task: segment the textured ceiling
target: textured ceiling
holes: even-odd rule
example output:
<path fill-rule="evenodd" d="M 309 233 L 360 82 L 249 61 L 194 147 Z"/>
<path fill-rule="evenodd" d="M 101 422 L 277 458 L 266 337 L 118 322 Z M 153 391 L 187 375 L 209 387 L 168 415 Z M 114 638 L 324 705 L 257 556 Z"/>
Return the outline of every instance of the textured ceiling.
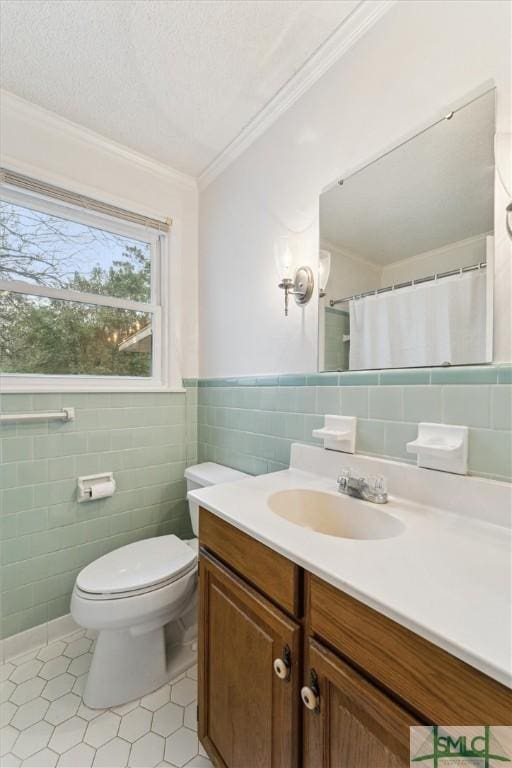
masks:
<path fill-rule="evenodd" d="M 458 110 L 450 120 L 443 120 L 345 180 L 342 186 L 337 185 L 320 196 L 320 227 L 322 239 L 376 264 L 384 265 L 464 239 L 493 230 L 495 92 L 491 91 Z"/>
<path fill-rule="evenodd" d="M 79 0 L 2 0 L 0 34 L 2 87 L 53 112 L 182 171 L 197 175 L 224 149 L 360 3 L 355 0 Z"/>

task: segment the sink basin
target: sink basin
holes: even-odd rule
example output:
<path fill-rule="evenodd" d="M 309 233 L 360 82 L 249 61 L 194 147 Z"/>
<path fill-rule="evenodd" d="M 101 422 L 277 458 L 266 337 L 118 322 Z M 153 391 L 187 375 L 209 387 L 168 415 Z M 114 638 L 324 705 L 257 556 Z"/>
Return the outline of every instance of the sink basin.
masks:
<path fill-rule="evenodd" d="M 295 489 L 276 492 L 269 497 L 268 504 L 273 513 L 294 524 L 322 534 L 341 538 L 367 540 L 385 539 L 400 535 L 406 528 L 402 522 L 383 510 L 381 506 L 372 507 L 362 501 L 346 496 L 333 494 L 315 490 Z"/>

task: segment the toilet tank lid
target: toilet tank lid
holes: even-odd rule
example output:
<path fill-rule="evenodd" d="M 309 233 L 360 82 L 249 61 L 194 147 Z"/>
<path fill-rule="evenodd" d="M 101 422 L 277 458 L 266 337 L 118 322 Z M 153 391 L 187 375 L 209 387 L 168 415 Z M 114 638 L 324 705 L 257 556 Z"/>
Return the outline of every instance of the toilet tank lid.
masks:
<path fill-rule="evenodd" d="M 246 473 L 212 462 L 206 462 L 191 466 L 186 469 L 184 475 L 187 480 L 190 480 L 202 486 L 207 486 L 234 481 L 249 477 Z"/>

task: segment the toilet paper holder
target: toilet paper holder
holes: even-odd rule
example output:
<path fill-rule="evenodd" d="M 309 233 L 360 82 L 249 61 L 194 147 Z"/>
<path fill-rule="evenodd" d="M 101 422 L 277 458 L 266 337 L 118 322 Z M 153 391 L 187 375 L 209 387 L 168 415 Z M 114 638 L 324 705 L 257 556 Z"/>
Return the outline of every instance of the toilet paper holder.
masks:
<path fill-rule="evenodd" d="M 108 472 L 86 476 L 82 476 L 78 478 L 78 491 L 77 498 L 78 502 L 93 501 L 97 499 L 107 498 L 113 495 L 116 489 L 116 483 L 112 472 Z"/>

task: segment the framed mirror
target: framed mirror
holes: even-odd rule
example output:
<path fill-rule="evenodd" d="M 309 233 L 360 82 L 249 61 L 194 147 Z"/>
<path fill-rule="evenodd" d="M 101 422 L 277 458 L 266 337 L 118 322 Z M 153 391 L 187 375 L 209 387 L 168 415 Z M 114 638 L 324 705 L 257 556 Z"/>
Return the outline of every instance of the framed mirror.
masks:
<path fill-rule="evenodd" d="M 319 371 L 335 371 L 479 364 L 492 361 L 493 258 L 495 93 L 494 88 L 458 108 L 390 151 L 326 189 L 320 196 L 320 273 L 330 275 L 319 299 Z"/>

